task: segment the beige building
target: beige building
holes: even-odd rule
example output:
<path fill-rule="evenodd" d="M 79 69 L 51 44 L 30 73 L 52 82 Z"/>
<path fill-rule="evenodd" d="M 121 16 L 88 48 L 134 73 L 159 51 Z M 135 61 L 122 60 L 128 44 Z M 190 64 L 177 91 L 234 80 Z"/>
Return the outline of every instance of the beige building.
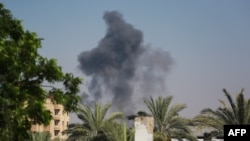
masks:
<path fill-rule="evenodd" d="M 64 136 L 61 132 L 68 128 L 67 127 L 69 123 L 70 118 L 68 113 L 64 112 L 64 108 L 63 106 L 58 104 L 54 104 L 51 100 L 52 99 L 47 99 L 45 105 L 48 110 L 50 110 L 51 114 L 52 114 L 53 118 L 48 126 L 40 125 L 34 125 L 31 127 L 31 131 L 38 132 L 49 131 L 51 135 L 52 139 L 57 138 L 61 139 L 63 140 L 67 138 L 67 137 L 66 133 Z"/>

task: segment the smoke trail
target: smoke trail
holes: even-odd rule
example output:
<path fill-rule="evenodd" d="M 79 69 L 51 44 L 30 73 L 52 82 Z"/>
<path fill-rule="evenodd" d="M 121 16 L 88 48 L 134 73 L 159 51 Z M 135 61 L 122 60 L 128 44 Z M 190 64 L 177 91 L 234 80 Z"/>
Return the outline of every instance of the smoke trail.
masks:
<path fill-rule="evenodd" d="M 78 58 L 80 70 L 88 76 L 91 76 L 92 80 L 88 88 L 90 94 L 94 99 L 94 101 L 112 102 L 113 107 L 127 114 L 134 113 L 137 106 L 136 101 L 144 98 L 142 92 L 149 96 L 149 94 L 144 92 L 145 88 L 154 88 L 150 92 L 154 92 L 158 88 L 154 87 L 161 83 L 161 85 L 165 88 L 164 76 L 159 77 L 156 73 L 160 72 L 164 75 L 169 71 L 169 67 L 172 63 L 172 59 L 168 53 L 163 51 L 157 51 L 149 48 L 142 45 L 143 37 L 142 32 L 136 29 L 130 24 L 126 23 L 123 19 L 122 15 L 116 11 L 106 12 L 103 17 L 107 25 L 107 32 L 104 38 L 99 42 L 98 46 L 89 51 L 85 51 L 80 54 Z M 154 84 L 149 83 L 152 80 Z M 143 81 L 149 81 L 146 83 Z"/>

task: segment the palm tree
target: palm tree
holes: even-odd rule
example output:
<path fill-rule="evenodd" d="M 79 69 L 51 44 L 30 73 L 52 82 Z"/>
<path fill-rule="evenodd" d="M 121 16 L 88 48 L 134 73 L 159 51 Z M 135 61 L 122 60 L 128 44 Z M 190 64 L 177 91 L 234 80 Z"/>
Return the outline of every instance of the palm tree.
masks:
<path fill-rule="evenodd" d="M 124 124 L 112 123 L 114 124 L 109 124 L 105 125 L 105 127 L 104 131 L 106 136 L 108 140 L 109 141 L 127 141 L 127 129 L 125 124 Z"/>
<path fill-rule="evenodd" d="M 129 127 L 131 128 L 127 128 L 127 141 L 134 141 L 135 135 L 135 128 L 133 127 Z"/>
<path fill-rule="evenodd" d="M 154 118 L 155 122 L 155 136 L 156 134 L 158 139 L 160 134 L 161 137 L 162 135 L 163 140 L 171 140 L 172 137 L 179 139 L 186 138 L 192 141 L 197 139 L 193 135 L 192 137 L 191 131 L 188 126 L 187 126 L 189 122 L 188 120 L 184 118 L 179 116 L 179 112 L 185 108 L 186 108 L 186 105 L 182 104 L 176 104 L 170 107 L 170 104 L 173 98 L 172 96 L 170 96 L 163 98 L 164 97 L 159 97 L 155 101 L 151 96 L 150 99 L 145 99 L 144 102 L 147 106 Z"/>
<path fill-rule="evenodd" d="M 210 127 L 214 129 L 215 130 L 212 135 L 213 136 L 223 136 L 223 126 L 226 125 L 233 125 L 237 124 L 239 125 L 250 124 L 250 99 L 245 99 L 244 96 L 244 89 L 242 89 L 240 93 L 236 96 L 236 102 L 232 99 L 231 95 L 228 93 L 226 89 L 222 89 L 229 103 L 229 105 L 227 105 L 225 101 L 221 100 L 218 101 L 223 105 L 215 110 L 208 108 L 207 108 L 201 111 L 201 113 L 193 119 L 194 124 L 198 126 L 199 127 Z"/>
<path fill-rule="evenodd" d="M 135 131 L 134 127 L 127 128 L 125 123 L 121 124 L 116 122 L 111 123 L 113 124 L 109 124 L 105 125 L 105 127 L 104 131 L 106 136 L 108 140 L 109 141 L 134 141 L 134 137 Z"/>
<path fill-rule="evenodd" d="M 68 140 L 73 140 L 78 139 L 92 141 L 106 141 L 107 139 L 105 135 L 105 127 L 106 125 L 115 123 L 115 120 L 123 117 L 123 115 L 121 112 L 117 112 L 113 113 L 107 118 L 106 117 L 107 112 L 111 105 L 110 103 L 103 105 L 96 103 L 95 104 L 94 109 L 92 109 L 88 106 L 86 105 L 82 105 L 79 107 L 79 111 L 77 112 L 78 118 L 84 123 L 80 124 L 71 124 L 69 125 L 69 129 L 64 132 L 69 134 L 69 136 Z"/>

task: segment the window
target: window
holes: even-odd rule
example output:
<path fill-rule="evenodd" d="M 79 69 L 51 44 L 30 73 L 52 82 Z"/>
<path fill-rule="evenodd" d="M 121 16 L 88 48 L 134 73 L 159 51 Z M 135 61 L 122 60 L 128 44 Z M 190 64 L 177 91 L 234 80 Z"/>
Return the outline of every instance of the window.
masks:
<path fill-rule="evenodd" d="M 59 125 L 60 120 L 54 120 L 55 125 Z"/>
<path fill-rule="evenodd" d="M 58 136 L 59 132 L 61 131 L 59 130 L 54 130 L 54 136 Z"/>
<path fill-rule="evenodd" d="M 59 114 L 60 110 L 61 109 L 54 109 L 54 114 L 57 115 Z"/>

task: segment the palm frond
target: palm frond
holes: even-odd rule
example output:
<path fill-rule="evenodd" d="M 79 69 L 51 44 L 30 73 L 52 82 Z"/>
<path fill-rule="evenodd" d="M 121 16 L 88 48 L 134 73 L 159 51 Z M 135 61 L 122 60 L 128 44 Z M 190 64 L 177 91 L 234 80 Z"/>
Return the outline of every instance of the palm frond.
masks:
<path fill-rule="evenodd" d="M 229 109 L 221 108 L 219 107 L 216 111 L 216 116 L 219 117 L 225 121 L 225 124 L 229 124 L 231 121 L 231 124 L 238 124 L 238 122 L 235 117 L 233 112 Z"/>
<path fill-rule="evenodd" d="M 111 122 L 117 119 L 119 119 L 123 118 L 123 113 L 121 112 L 114 112 L 116 113 L 112 113 L 106 120 L 106 121 Z"/>
<path fill-rule="evenodd" d="M 111 123 L 113 124 L 108 123 L 110 124 L 105 124 L 104 132 L 109 141 L 127 141 L 127 131 L 126 126 L 125 124 Z"/>
<path fill-rule="evenodd" d="M 110 124 L 115 120 L 121 117 L 122 117 L 122 113 L 119 112 L 111 114 L 111 116 L 107 118 L 106 117 L 107 112 L 111 105 L 110 103 L 102 105 L 97 103 L 96 102 L 94 108 L 92 108 L 87 105 L 79 105 L 79 107 L 77 113 L 78 117 L 82 122 L 82 124 L 73 124 L 69 125 L 69 129 L 65 130 L 64 133 L 68 133 L 70 139 L 76 138 L 80 140 L 84 140 L 89 139 L 94 140 L 98 140 L 101 138 L 105 138 L 104 129 L 106 124 Z"/>
<path fill-rule="evenodd" d="M 246 111 L 245 118 L 245 123 L 243 124 L 250 124 L 250 98 L 244 103 L 246 103 L 245 110 Z"/>
<path fill-rule="evenodd" d="M 172 96 L 169 96 L 164 98 L 163 97 L 159 97 L 156 99 L 155 100 L 151 97 L 147 100 L 145 99 L 144 101 L 146 105 L 150 111 L 155 120 L 156 126 L 156 132 L 159 133 L 159 137 L 161 138 L 162 137 L 166 139 L 171 136 L 173 135 L 173 136 L 177 135 L 176 133 L 189 135 L 190 140 L 192 135 L 193 138 L 194 139 L 195 138 L 192 134 L 191 131 L 187 125 L 190 124 L 189 120 L 186 119 L 179 116 L 179 112 L 187 107 L 186 106 L 185 104 L 176 104 L 172 106 L 170 106 L 171 102 L 173 98 Z"/>
<path fill-rule="evenodd" d="M 173 106 L 169 108 L 167 115 L 164 121 L 165 122 L 169 122 L 167 121 L 171 120 L 172 117 L 178 116 L 180 111 L 181 111 L 187 107 L 185 104 L 177 104 L 173 105 Z"/>
<path fill-rule="evenodd" d="M 245 102 L 243 93 L 243 89 L 241 92 L 241 93 L 238 94 L 236 98 L 237 109 L 237 113 L 238 117 L 237 115 L 239 123 L 239 124 L 243 124 L 244 123 L 245 113 Z"/>
<path fill-rule="evenodd" d="M 226 89 L 223 89 L 223 91 L 229 102 L 233 111 L 235 117 L 237 118 L 237 111 L 235 103 L 232 98 L 230 94 L 228 93 Z"/>
<path fill-rule="evenodd" d="M 216 133 L 219 133 L 216 135 L 223 135 L 223 125 L 230 124 L 250 124 L 250 99 L 246 100 L 245 101 L 244 94 L 244 89 L 242 89 L 240 93 L 236 96 L 236 104 L 234 101 L 231 96 L 226 90 L 227 89 L 223 89 L 223 91 L 229 103 L 229 107 L 223 100 L 219 100 L 219 102 L 223 105 L 215 110 L 213 110 L 209 108 L 207 108 L 201 111 L 201 113 L 192 120 L 194 124 L 200 127 L 202 126 L 205 127 L 210 127 L 214 128 Z"/>
<path fill-rule="evenodd" d="M 109 108 L 111 107 L 111 103 L 106 103 L 108 104 L 102 105 L 102 108 L 100 108 L 100 119 L 103 120 L 104 120 L 105 117 Z M 101 106 L 100 104 L 99 106 Z"/>

